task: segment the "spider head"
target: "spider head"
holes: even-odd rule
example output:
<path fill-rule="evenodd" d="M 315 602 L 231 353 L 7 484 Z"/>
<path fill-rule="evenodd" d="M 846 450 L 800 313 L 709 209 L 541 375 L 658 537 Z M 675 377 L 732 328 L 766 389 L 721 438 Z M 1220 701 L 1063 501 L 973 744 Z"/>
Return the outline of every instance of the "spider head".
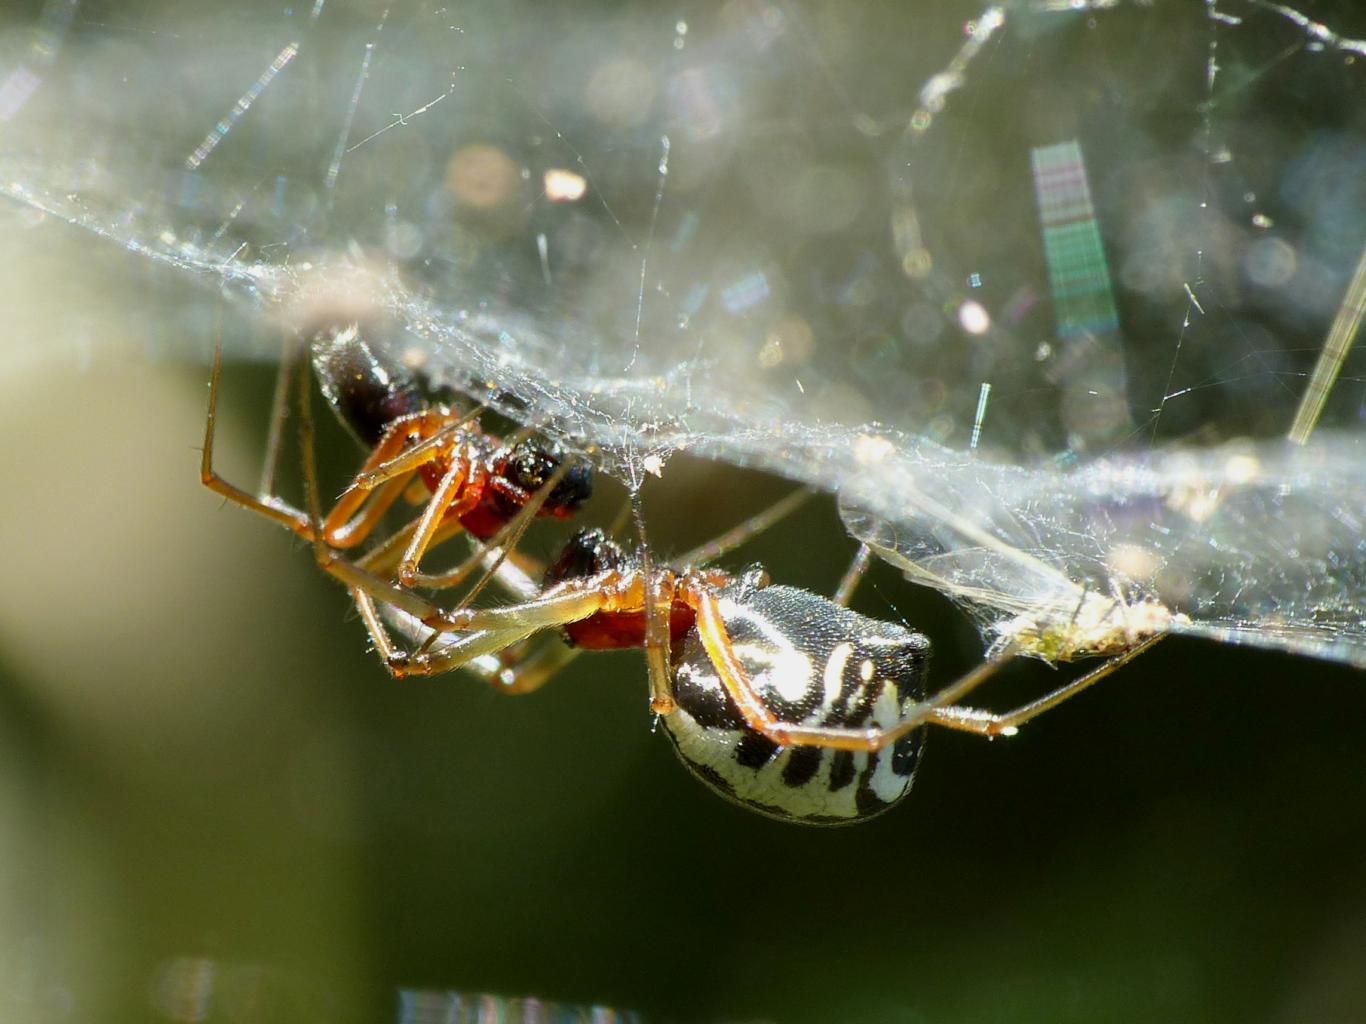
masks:
<path fill-rule="evenodd" d="M 571 537 L 557 558 L 547 568 L 543 582 L 547 588 L 570 579 L 588 579 L 610 570 L 619 569 L 628 561 L 626 553 L 600 529 L 581 529 Z"/>
<path fill-rule="evenodd" d="M 508 482 L 528 495 L 533 494 L 564 467 L 563 475 L 549 493 L 540 514 L 566 518 L 574 513 L 592 494 L 592 469 L 584 459 L 566 454 L 558 445 L 540 438 L 529 438 L 518 443 L 509 451 L 500 473 Z"/>

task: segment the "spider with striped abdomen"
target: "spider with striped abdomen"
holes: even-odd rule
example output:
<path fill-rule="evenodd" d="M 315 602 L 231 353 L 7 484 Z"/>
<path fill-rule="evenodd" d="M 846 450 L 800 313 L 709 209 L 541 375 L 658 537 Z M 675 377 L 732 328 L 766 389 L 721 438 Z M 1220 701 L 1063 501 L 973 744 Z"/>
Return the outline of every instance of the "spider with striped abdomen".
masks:
<path fill-rule="evenodd" d="M 648 667 L 651 704 L 685 765 L 716 792 L 764 815 L 817 825 L 861 821 L 892 806 L 910 790 L 928 724 L 989 736 L 1012 735 L 1020 725 L 1091 685 L 1147 647 L 1143 643 L 1027 705 L 1000 714 L 957 704 L 1017 653 L 1008 649 L 926 698 L 930 641 L 907 626 L 866 617 L 843 605 L 861 569 L 858 562 L 833 600 L 798 588 L 772 584 L 758 567 L 735 576 L 690 556 L 671 568 L 628 553 L 597 529 L 577 533 L 546 571 L 541 594 L 513 605 L 445 611 L 413 592 L 382 584 L 338 555 L 319 558 L 325 569 L 349 585 L 384 664 L 394 676 L 429 675 L 471 665 L 503 692 L 527 693 L 543 684 L 576 652 L 643 647 Z M 539 650 L 527 657 L 527 642 L 545 632 L 559 634 L 558 657 Z M 410 651 L 395 645 L 385 621 L 415 643 Z"/>

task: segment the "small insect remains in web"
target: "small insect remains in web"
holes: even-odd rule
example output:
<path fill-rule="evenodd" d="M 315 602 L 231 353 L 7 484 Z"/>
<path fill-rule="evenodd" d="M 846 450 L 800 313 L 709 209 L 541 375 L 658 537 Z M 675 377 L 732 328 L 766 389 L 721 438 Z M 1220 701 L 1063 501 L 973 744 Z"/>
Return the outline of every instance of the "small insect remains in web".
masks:
<path fill-rule="evenodd" d="M 642 647 L 646 656 L 651 704 L 685 765 L 711 789 L 761 814 L 815 825 L 856 822 L 886 810 L 910 791 L 928 725 L 991 736 L 1012 734 L 1025 722 L 1087 688 L 1156 642 L 1170 625 L 1156 610 L 1097 600 L 1080 604 L 1066 633 L 1022 621 L 1004 636 L 980 667 L 927 697 L 930 640 L 905 626 L 852 612 L 846 605 L 869 560 L 866 545 L 832 599 L 771 581 L 759 567 L 736 576 L 708 564 L 765 530 L 811 496 L 803 489 L 669 565 L 653 562 L 638 513 L 642 547 L 634 556 L 600 530 L 580 530 L 550 565 L 537 570 L 526 556 L 509 562 L 507 552 L 535 515 L 569 516 L 589 492 L 586 465 L 528 437 L 509 445 L 479 430 L 470 417 L 423 396 L 417 382 L 367 344 L 358 327 L 315 333 L 308 351 L 329 405 L 373 450 L 330 514 L 323 516 L 313 452 L 309 374 L 297 374 L 298 417 L 308 512 L 266 491 L 254 497 L 219 477 L 211 465 L 221 363 L 215 358 L 202 470 L 206 486 L 309 539 L 320 567 L 349 587 L 386 669 L 397 678 L 467 668 L 506 693 L 527 693 L 544 684 L 580 652 Z M 1001 714 L 957 704 L 1021 652 L 1063 660 L 1090 655 L 1110 656 L 1100 667 L 1020 708 Z M 397 497 L 417 487 L 427 506 L 415 520 L 353 561 L 342 549 L 365 541 Z M 481 552 L 454 572 L 426 576 L 415 569 L 427 548 L 463 531 L 482 541 Z M 443 588 L 462 581 L 481 563 L 485 573 L 454 609 L 442 608 L 414 588 Z M 517 598 L 509 604 L 473 608 L 472 595 L 495 579 Z M 278 454 L 282 401 L 277 403 L 266 476 Z M 409 650 L 394 643 L 392 629 L 413 643 Z"/>

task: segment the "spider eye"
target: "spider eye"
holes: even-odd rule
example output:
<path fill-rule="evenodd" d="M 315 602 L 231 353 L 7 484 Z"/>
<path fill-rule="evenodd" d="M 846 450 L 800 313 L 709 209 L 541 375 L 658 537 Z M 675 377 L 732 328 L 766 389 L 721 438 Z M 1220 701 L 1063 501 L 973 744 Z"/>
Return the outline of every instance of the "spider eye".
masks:
<path fill-rule="evenodd" d="M 549 586 L 569 580 L 590 578 L 608 570 L 621 568 L 627 562 L 624 552 L 599 529 L 583 529 L 574 534 L 567 543 L 558 558 L 548 566 L 544 579 L 545 586 Z"/>
<path fill-rule="evenodd" d="M 516 486 L 529 493 L 539 489 L 568 461 L 567 469 L 546 500 L 546 508 L 553 512 L 571 513 L 592 495 L 592 478 L 591 469 L 587 462 L 577 457 L 565 455 L 557 445 L 540 439 L 528 439 L 517 444 L 509 455 L 504 472 L 505 477 Z"/>

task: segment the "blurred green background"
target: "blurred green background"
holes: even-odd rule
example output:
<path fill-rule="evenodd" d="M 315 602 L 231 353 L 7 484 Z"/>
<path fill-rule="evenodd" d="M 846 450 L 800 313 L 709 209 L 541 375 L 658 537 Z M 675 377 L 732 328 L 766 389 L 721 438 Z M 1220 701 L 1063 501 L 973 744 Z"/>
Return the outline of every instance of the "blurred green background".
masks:
<path fill-rule="evenodd" d="M 1366 1021 L 1366 678 L 1338 666 L 1184 639 L 1169 640 L 1096 690 L 1003 742 L 934 734 L 913 795 L 890 814 L 857 828 L 813 830 L 768 821 L 725 804 L 689 778 L 647 716 L 643 663 L 637 652 L 585 657 L 537 695 L 504 699 L 460 675 L 395 684 L 373 657 L 345 596 L 283 531 L 221 502 L 197 483 L 211 333 L 220 329 L 230 350 L 268 349 L 271 331 L 194 287 L 81 232 L 0 207 L 0 482 L 0 704 L 0 1021 L 365 1021 L 394 1019 L 400 989 L 488 992 L 630 1008 L 664 1021 Z M 682 459 L 646 491 L 654 545 L 681 552 L 784 494 L 782 481 Z M 829 498 L 820 499 L 731 560 L 764 562 L 776 579 L 829 593 L 853 554 Z M 981 656 L 976 634 L 954 608 L 878 566 L 855 601 L 866 614 L 904 619 L 935 638 L 934 679 L 947 683 Z M 219 450 L 223 472 L 250 485 L 258 470 L 274 373 L 268 366 L 232 364 L 225 375 Z M 1001 708 L 1053 685 L 1057 676 L 1033 662 L 1006 673 L 984 699 Z M 324 438 L 330 480 L 340 483 L 360 458 L 334 431 Z M 534 553 L 553 552 L 560 534 L 547 528 L 527 543 Z M 607 487 L 593 515 L 609 520 L 617 503 Z"/>

